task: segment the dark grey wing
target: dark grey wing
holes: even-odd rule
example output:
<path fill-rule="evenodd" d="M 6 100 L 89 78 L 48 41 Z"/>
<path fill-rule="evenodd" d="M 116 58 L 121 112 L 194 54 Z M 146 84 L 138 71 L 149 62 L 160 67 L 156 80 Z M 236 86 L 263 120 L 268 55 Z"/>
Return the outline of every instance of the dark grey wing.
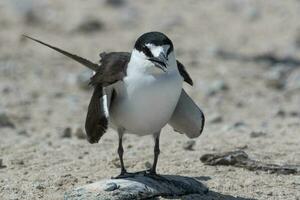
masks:
<path fill-rule="evenodd" d="M 168 122 L 170 126 L 172 126 L 175 131 L 185 134 L 190 138 L 194 138 L 199 136 L 202 132 L 204 127 L 205 122 L 205 118 L 203 113 L 202 111 L 194 102 L 184 90 L 182 88 L 182 91 L 178 102 L 174 112 L 171 118 Z"/>
<path fill-rule="evenodd" d="M 99 83 L 103 86 L 105 87 L 123 79 L 126 75 L 127 65 L 130 59 L 130 53 L 126 52 L 113 52 L 109 53 L 101 53 L 100 55 L 101 59 L 100 62 L 100 66 L 96 71 L 95 75 L 91 78 L 91 82 L 89 82 L 93 85 L 97 85 Z"/>
<path fill-rule="evenodd" d="M 94 63 L 86 59 L 58 48 L 46 43 L 31 37 L 25 35 L 23 36 L 48 47 L 74 60 L 91 69 L 97 73 L 91 78 L 91 83 L 94 87 L 94 91 L 91 99 L 89 105 L 86 120 L 85 127 L 87 135 L 88 141 L 91 143 L 97 143 L 106 131 L 108 126 L 108 117 L 105 111 L 108 105 L 106 104 L 107 100 L 107 97 L 104 92 L 104 87 L 108 86 L 118 81 L 123 79 L 126 74 L 127 64 L 130 58 L 130 53 L 123 52 L 119 52 L 105 53 L 100 54 L 101 59 L 100 61 L 100 65 Z"/>
<path fill-rule="evenodd" d="M 88 110 L 86 118 L 85 127 L 87 135 L 87 138 L 90 143 L 97 143 L 106 131 L 108 127 L 108 120 L 105 111 L 105 103 L 106 101 L 104 100 L 105 96 L 104 95 L 103 88 L 100 84 L 94 87 L 94 91 L 90 102 L 88 108 Z"/>
<path fill-rule="evenodd" d="M 107 111 L 108 112 L 110 104 L 113 100 L 114 93 L 113 89 L 112 84 L 123 79 L 126 74 L 127 65 L 129 61 L 130 57 L 130 53 L 122 52 L 114 52 L 110 53 L 100 53 L 101 60 L 100 61 L 100 65 L 95 74 L 91 79 L 91 84 L 95 87 L 93 95 L 90 102 L 88 111 L 87 115 L 85 128 L 88 136 L 88 141 L 91 143 L 97 143 L 106 131 L 108 126 L 108 113 L 104 113 Z"/>
<path fill-rule="evenodd" d="M 181 75 L 184 79 L 184 81 L 191 85 L 191 86 L 193 85 L 193 81 L 188 73 L 185 68 L 184 65 L 177 60 L 177 63 L 178 69 Z"/>

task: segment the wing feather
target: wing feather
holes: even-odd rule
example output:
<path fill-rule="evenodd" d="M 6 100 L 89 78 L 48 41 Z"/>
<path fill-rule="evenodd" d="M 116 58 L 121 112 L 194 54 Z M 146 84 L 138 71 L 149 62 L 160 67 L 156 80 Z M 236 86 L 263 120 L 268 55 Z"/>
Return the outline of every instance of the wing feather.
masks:
<path fill-rule="evenodd" d="M 184 79 L 184 81 L 191 85 L 192 87 L 193 85 L 193 81 L 188 73 L 185 68 L 183 64 L 177 60 L 177 66 L 179 71 L 181 75 Z"/>

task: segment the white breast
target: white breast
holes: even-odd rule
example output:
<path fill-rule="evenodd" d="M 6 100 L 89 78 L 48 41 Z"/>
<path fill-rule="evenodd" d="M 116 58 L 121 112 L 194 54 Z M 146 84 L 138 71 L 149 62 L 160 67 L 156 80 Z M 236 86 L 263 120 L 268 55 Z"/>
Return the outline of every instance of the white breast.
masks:
<path fill-rule="evenodd" d="M 124 127 L 130 133 L 141 135 L 152 134 L 158 131 L 167 124 L 176 106 L 182 89 L 182 83 L 183 81 L 177 69 L 167 73 L 151 74 L 146 74 L 126 77 L 123 82 L 119 82 L 115 87 L 117 95 L 111 107 L 110 114 L 111 120 L 115 127 Z"/>

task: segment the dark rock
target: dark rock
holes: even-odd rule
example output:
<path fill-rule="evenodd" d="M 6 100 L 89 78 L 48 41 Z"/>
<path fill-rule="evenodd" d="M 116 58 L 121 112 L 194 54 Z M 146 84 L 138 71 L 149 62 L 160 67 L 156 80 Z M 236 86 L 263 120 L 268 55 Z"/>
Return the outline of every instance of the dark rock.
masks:
<path fill-rule="evenodd" d="M 24 161 L 19 159 L 14 159 L 16 160 L 12 160 L 11 163 L 15 165 L 24 165 Z"/>
<path fill-rule="evenodd" d="M 6 114 L 7 113 L 0 113 L 0 128 L 2 127 L 6 127 L 15 128 L 15 126 L 13 122 L 11 120 Z"/>
<path fill-rule="evenodd" d="M 104 27 L 104 23 L 97 19 L 88 19 L 84 21 L 80 24 L 78 26 L 76 29 L 76 31 L 87 34 L 88 33 L 92 33 L 97 32 L 103 29 Z"/>
<path fill-rule="evenodd" d="M 183 146 L 183 149 L 191 151 L 194 150 L 194 147 L 196 143 L 194 140 L 190 140 L 186 142 L 185 142 Z"/>
<path fill-rule="evenodd" d="M 3 166 L 3 161 L 4 160 L 0 159 L 0 169 L 5 168 L 7 167 L 4 165 Z"/>
<path fill-rule="evenodd" d="M 24 129 L 18 131 L 18 135 L 28 136 L 28 132 Z"/>
<path fill-rule="evenodd" d="M 237 128 L 246 126 L 246 124 L 242 121 L 238 121 L 233 124 L 233 128 Z"/>
<path fill-rule="evenodd" d="M 68 128 L 65 128 L 61 136 L 63 138 L 71 138 L 72 136 L 72 129 L 70 127 L 66 127 Z"/>
<path fill-rule="evenodd" d="M 260 131 L 253 131 L 250 133 L 250 137 L 253 138 L 255 138 L 264 136 L 268 135 L 264 132 Z"/>
<path fill-rule="evenodd" d="M 77 128 L 76 132 L 75 133 L 76 137 L 79 139 L 86 139 L 86 135 L 82 129 L 81 128 Z"/>
<path fill-rule="evenodd" d="M 275 116 L 281 117 L 285 117 L 286 116 L 286 112 L 284 110 L 280 109 L 276 112 Z"/>
<path fill-rule="evenodd" d="M 110 6 L 116 7 L 120 7 L 124 5 L 125 3 L 125 1 L 123 0 L 106 0 L 106 4 Z"/>

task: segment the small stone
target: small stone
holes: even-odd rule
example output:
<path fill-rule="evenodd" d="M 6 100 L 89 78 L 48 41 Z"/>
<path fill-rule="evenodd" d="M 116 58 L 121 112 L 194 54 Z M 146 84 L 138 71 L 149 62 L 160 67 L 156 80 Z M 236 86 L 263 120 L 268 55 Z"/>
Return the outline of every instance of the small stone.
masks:
<path fill-rule="evenodd" d="M 109 183 L 107 183 L 105 189 L 104 187 L 104 191 L 113 191 L 119 188 L 120 186 L 115 183 L 111 182 Z"/>
<path fill-rule="evenodd" d="M 268 192 L 267 195 L 269 196 L 273 196 L 273 192 Z"/>
<path fill-rule="evenodd" d="M 19 159 L 17 159 L 10 162 L 13 164 L 16 165 L 24 165 L 24 161 Z"/>
<path fill-rule="evenodd" d="M 221 123 L 223 120 L 222 116 L 218 114 L 216 114 L 212 116 L 209 120 L 210 123 Z"/>
<path fill-rule="evenodd" d="M 86 135 L 82 129 L 81 128 L 77 128 L 76 132 L 75 133 L 76 137 L 79 139 L 86 139 Z"/>
<path fill-rule="evenodd" d="M 145 166 L 147 169 L 151 169 L 152 165 L 148 160 L 146 163 L 145 161 Z"/>
<path fill-rule="evenodd" d="M 116 7 L 120 7 L 124 5 L 125 3 L 125 1 L 123 0 L 106 0 L 106 4 L 110 6 Z"/>
<path fill-rule="evenodd" d="M 246 124 L 242 121 L 237 121 L 239 122 L 235 122 L 233 125 L 234 128 L 237 128 L 246 126 Z"/>
<path fill-rule="evenodd" d="M 265 82 L 266 86 L 275 89 L 284 89 L 286 82 L 285 77 L 286 71 L 287 73 L 287 68 L 284 66 L 278 66 L 273 68 L 265 74 Z"/>
<path fill-rule="evenodd" d="M 196 143 L 195 140 L 191 140 L 187 141 L 183 146 L 183 149 L 190 151 L 194 150 L 194 147 Z"/>
<path fill-rule="evenodd" d="M 222 91 L 226 91 L 229 90 L 229 86 L 226 84 L 224 80 L 219 80 L 215 81 L 211 84 L 209 86 L 206 92 L 206 93 L 208 96 L 212 96 Z"/>
<path fill-rule="evenodd" d="M 2 127 L 6 127 L 15 128 L 15 125 L 14 124 L 7 115 L 6 113 L 0 113 L 0 128 Z"/>
<path fill-rule="evenodd" d="M 284 110 L 280 109 L 276 112 L 275 116 L 281 117 L 285 117 L 286 116 L 286 112 Z"/>
<path fill-rule="evenodd" d="M 102 23 L 99 19 L 87 19 L 80 24 L 78 26 L 76 29 L 76 31 L 83 33 L 93 33 L 103 29 L 104 27 L 103 21 Z"/>
<path fill-rule="evenodd" d="M 36 182 L 33 184 L 34 188 L 35 188 L 39 190 L 41 190 L 45 189 L 45 186 L 40 182 Z"/>
<path fill-rule="evenodd" d="M 255 138 L 264 136 L 268 135 L 264 132 L 260 131 L 253 131 L 250 133 L 250 137 L 253 138 Z"/>
<path fill-rule="evenodd" d="M 19 131 L 18 130 L 18 135 L 28 136 L 28 134 L 26 130 L 24 129 Z"/>
<path fill-rule="evenodd" d="M 291 117 L 299 117 L 300 116 L 300 112 L 295 111 L 291 111 L 290 114 Z"/>
<path fill-rule="evenodd" d="M 65 128 L 61 136 L 63 138 L 71 138 L 72 136 L 72 131 L 70 127 L 66 127 L 68 128 Z"/>
<path fill-rule="evenodd" d="M 0 159 L 0 169 L 5 168 L 7 167 L 4 165 L 3 166 L 3 161 L 4 160 Z"/>

